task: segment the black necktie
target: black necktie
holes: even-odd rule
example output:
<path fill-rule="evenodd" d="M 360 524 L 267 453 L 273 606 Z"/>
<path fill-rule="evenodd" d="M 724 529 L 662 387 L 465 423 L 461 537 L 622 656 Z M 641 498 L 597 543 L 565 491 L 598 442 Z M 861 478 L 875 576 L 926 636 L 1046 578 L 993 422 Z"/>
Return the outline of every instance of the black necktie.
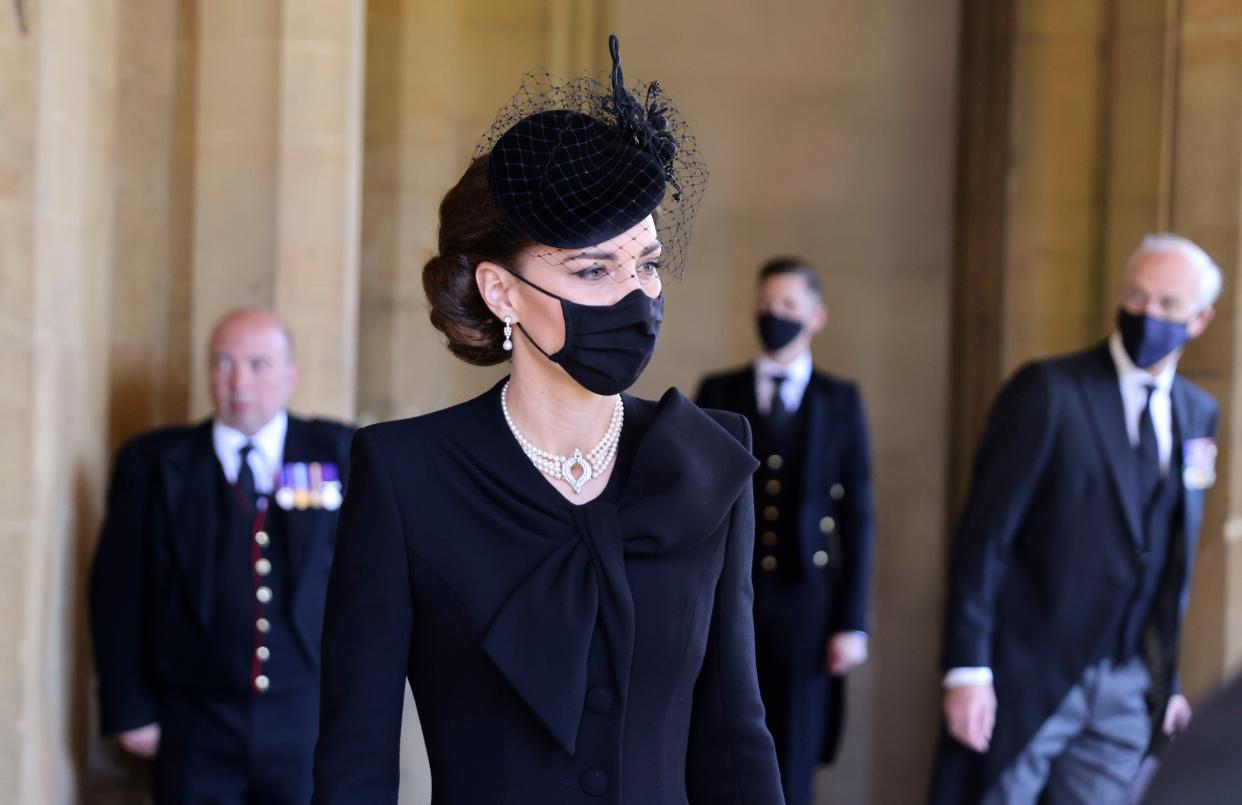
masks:
<path fill-rule="evenodd" d="M 1140 489 L 1145 503 L 1154 495 L 1160 484 L 1161 478 L 1160 457 L 1151 410 L 1151 402 L 1156 386 L 1146 386 L 1147 399 L 1139 421 L 1139 443 L 1137 449 L 1137 454 L 1139 469 Z"/>
<path fill-rule="evenodd" d="M 252 444 L 248 442 L 239 450 L 240 463 L 237 478 L 237 487 L 242 497 L 253 509 L 256 504 L 256 490 L 253 472 L 248 462 L 248 456 L 254 448 Z"/>
<path fill-rule="evenodd" d="M 780 390 L 787 379 L 784 375 L 777 374 L 770 377 L 773 387 L 768 416 L 768 420 L 777 425 L 781 424 L 788 419 L 789 411 L 785 403 Z"/>

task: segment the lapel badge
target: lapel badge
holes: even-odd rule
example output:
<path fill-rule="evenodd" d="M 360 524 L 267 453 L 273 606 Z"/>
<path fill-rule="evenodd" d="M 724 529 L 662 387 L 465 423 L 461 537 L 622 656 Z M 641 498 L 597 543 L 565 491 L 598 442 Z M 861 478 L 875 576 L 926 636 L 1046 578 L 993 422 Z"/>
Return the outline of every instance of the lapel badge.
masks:
<path fill-rule="evenodd" d="M 1215 461 L 1218 449 L 1213 438 L 1196 438 L 1185 441 L 1183 449 L 1184 453 L 1183 483 L 1186 488 L 1192 490 L 1205 490 L 1213 486 L 1216 480 Z"/>

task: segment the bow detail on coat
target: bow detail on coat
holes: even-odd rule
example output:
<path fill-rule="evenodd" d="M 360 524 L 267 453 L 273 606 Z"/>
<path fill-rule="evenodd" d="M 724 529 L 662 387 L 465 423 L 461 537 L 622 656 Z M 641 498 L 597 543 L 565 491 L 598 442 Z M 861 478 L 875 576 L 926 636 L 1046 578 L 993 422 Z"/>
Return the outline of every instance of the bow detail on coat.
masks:
<path fill-rule="evenodd" d="M 674 389 L 663 396 L 643 436 L 616 504 L 600 499 L 572 509 L 572 538 L 557 542 L 513 590 L 492 619 L 482 647 L 497 668 L 565 750 L 574 755 L 588 684 L 588 657 L 592 641 L 599 632 L 612 659 L 617 680 L 624 690 L 634 646 L 634 607 L 626 575 L 626 557 L 673 554 L 722 537 L 721 528 L 739 494 L 750 494 L 751 477 L 758 464 L 745 444 Z"/>

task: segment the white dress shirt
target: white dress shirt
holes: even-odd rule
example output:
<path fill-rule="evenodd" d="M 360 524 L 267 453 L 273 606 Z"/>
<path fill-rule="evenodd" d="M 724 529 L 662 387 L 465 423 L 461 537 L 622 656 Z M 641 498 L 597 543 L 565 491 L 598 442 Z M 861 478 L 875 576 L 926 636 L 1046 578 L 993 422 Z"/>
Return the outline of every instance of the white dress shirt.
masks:
<path fill-rule="evenodd" d="M 275 487 L 276 476 L 282 466 L 283 450 L 288 424 L 287 412 L 282 411 L 250 437 L 218 421 L 213 422 L 212 436 L 215 453 L 230 484 L 236 484 L 240 466 L 240 450 L 248 442 L 254 446 L 246 458 L 255 480 L 255 491 L 262 494 L 271 494 Z"/>
<path fill-rule="evenodd" d="M 1120 333 L 1114 332 L 1107 343 L 1117 372 L 1128 438 L 1133 447 L 1138 448 L 1141 419 L 1148 397 L 1148 388 L 1154 385 L 1155 389 L 1151 394 L 1151 414 L 1156 438 L 1162 474 L 1167 478 L 1173 447 L 1171 388 L 1176 374 L 1177 360 L 1172 361 L 1157 376 L 1136 366 L 1126 351 Z M 951 669 L 944 678 L 944 687 L 949 688 L 977 684 L 990 684 L 993 680 L 992 669 L 984 667 L 964 667 Z"/>
<path fill-rule="evenodd" d="M 785 376 L 779 390 L 786 409 L 791 412 L 798 410 L 813 370 L 812 356 L 807 350 L 786 364 L 779 363 L 766 355 L 759 355 L 754 364 L 755 386 L 755 396 L 758 412 L 765 417 L 770 412 L 775 384 L 773 380 L 773 376 Z"/>
<path fill-rule="evenodd" d="M 1109 348 L 1118 373 L 1128 437 L 1132 446 L 1138 447 L 1142 413 L 1147 404 L 1148 388 L 1154 384 L 1155 388 L 1151 395 L 1151 413 L 1157 444 L 1162 475 L 1167 476 L 1173 448 L 1171 388 L 1176 374 L 1177 360 L 1172 361 L 1159 375 L 1153 375 L 1149 372 L 1136 366 L 1126 352 L 1119 334 L 1114 333 L 1109 341 Z"/>

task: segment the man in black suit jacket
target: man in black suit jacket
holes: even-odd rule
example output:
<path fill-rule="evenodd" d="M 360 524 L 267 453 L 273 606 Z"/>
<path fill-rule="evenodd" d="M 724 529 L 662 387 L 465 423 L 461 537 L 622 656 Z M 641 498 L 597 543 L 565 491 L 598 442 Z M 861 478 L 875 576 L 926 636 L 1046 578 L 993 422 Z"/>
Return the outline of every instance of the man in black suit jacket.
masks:
<path fill-rule="evenodd" d="M 1018 372 L 998 397 L 978 450 L 970 494 L 960 522 L 952 562 L 943 661 L 945 727 L 930 799 L 937 803 L 989 803 L 1080 802 L 1104 805 L 1123 802 L 1156 728 L 1172 734 L 1189 720 L 1189 705 L 1179 693 L 1177 671 L 1178 643 L 1206 490 L 1213 482 L 1218 407 L 1209 395 L 1175 372 L 1184 345 L 1209 326 L 1221 272 L 1201 249 L 1181 237 L 1164 235 L 1148 237 L 1131 259 L 1114 334 L 1107 342 L 1081 353 L 1030 364 Z"/>
<path fill-rule="evenodd" d="M 761 465 L 754 478 L 757 523 L 754 573 L 757 668 L 769 729 L 775 739 L 787 804 L 808 805 L 812 799 L 815 765 L 833 759 L 841 731 L 844 675 L 867 659 L 867 601 L 873 550 L 873 500 L 867 427 L 861 397 L 855 386 L 814 370 L 810 349 L 812 337 L 824 327 L 828 318 L 817 273 L 802 259 L 777 257 L 761 268 L 757 291 L 757 323 L 764 353 L 750 366 L 705 378 L 696 397 L 701 406 L 739 412 L 750 420 Z"/>
<path fill-rule="evenodd" d="M 310 800 L 312 756 L 317 732 L 320 631 L 338 509 L 341 502 L 351 429 L 331 421 L 305 421 L 287 414 L 286 408 L 299 374 L 286 326 L 270 312 L 250 309 L 232 312 L 218 324 L 211 339 L 209 372 L 215 416 L 196 426 L 165 428 L 138 436 L 123 447 L 116 460 L 105 518 L 90 577 L 90 605 L 102 731 L 134 755 L 154 758 L 154 794 L 159 803 L 306 803 Z"/>

